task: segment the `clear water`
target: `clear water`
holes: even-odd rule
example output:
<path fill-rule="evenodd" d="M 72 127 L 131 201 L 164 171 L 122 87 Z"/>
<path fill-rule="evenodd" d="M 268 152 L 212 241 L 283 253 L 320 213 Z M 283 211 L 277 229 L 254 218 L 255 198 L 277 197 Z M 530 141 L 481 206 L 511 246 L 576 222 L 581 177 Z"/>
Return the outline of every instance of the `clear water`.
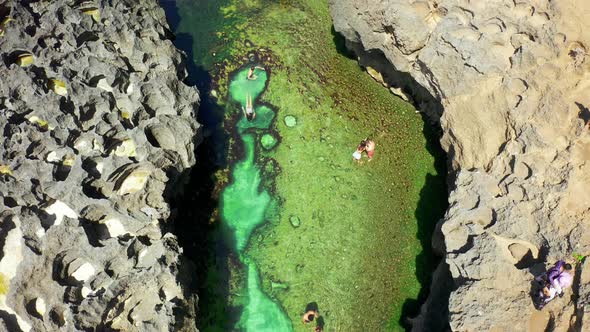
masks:
<path fill-rule="evenodd" d="M 435 224 L 445 211 L 444 161 L 433 134 L 409 104 L 402 102 L 369 77 L 340 49 L 341 41 L 333 34 L 326 2 L 322 0 L 278 1 L 250 0 L 176 0 L 172 10 L 178 19 L 174 29 L 178 37 L 177 44 L 189 54 L 192 81 L 198 74 L 207 76 L 212 84 L 199 87 L 206 100 L 201 107 L 199 118 L 207 118 L 219 110 L 221 116 L 205 123 L 212 132 L 207 139 L 213 147 L 219 167 L 202 176 L 216 181 L 211 193 L 220 193 L 217 212 L 202 204 L 194 207 L 208 212 L 198 218 L 186 214 L 186 228 L 195 230 L 184 234 L 186 248 L 197 248 L 194 243 L 205 225 L 212 233 L 210 244 L 224 248 L 207 251 L 206 259 L 196 254 L 191 258 L 205 262 L 199 267 L 206 272 L 199 279 L 200 309 L 198 327 L 203 331 L 309 331 L 313 327 L 301 324 L 300 318 L 308 303 L 317 303 L 327 331 L 402 331 L 404 316 L 415 314 L 435 263 L 430 250 L 430 238 Z M 375 158 L 372 162 L 353 163 L 351 155 L 359 141 L 369 135 L 378 143 Z M 240 109 L 249 93 L 254 98 L 257 116 L 254 121 L 246 121 Z M 247 67 L 255 64 L 265 66 L 269 75 L 257 70 L 258 81 L 246 80 Z M 264 149 L 260 141 L 270 134 L 279 142 L 273 149 Z M 295 117 L 296 126 L 285 126 L 286 116 Z M 218 97 L 215 101 L 207 97 L 213 89 Z"/>

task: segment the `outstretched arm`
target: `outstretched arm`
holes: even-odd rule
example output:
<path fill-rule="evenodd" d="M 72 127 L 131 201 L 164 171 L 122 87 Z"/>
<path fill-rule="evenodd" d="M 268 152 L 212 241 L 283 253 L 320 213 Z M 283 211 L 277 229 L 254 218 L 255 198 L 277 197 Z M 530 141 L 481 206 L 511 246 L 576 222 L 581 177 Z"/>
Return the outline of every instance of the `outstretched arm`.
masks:
<path fill-rule="evenodd" d="M 563 292 L 561 285 L 560 286 L 559 281 L 557 277 L 555 280 L 554 278 L 552 285 L 559 295 L 560 294 Z"/>

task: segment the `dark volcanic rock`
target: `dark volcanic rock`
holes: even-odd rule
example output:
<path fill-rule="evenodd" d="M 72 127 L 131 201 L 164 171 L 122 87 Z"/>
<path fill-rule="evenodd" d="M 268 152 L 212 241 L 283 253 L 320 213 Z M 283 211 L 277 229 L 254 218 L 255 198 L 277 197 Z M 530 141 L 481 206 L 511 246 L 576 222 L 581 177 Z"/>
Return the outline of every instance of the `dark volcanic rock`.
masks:
<path fill-rule="evenodd" d="M 179 328 L 177 321 L 185 320 L 176 311 L 192 312 L 193 298 L 186 298 L 177 282 L 181 251 L 174 237 L 161 225 L 170 218 L 170 208 L 164 193 L 174 192 L 166 187 L 182 179 L 171 178 L 195 164 L 194 145 L 201 138 L 196 116 L 199 100 L 197 90 L 182 83 L 186 75 L 184 60 L 170 40 L 164 13 L 156 1 L 59 1 L 9 1 L 0 6 L 0 38 L 0 127 L 4 136 L 0 148 L 0 284 L 1 322 L 8 330 L 63 331 L 84 330 L 161 331 Z"/>

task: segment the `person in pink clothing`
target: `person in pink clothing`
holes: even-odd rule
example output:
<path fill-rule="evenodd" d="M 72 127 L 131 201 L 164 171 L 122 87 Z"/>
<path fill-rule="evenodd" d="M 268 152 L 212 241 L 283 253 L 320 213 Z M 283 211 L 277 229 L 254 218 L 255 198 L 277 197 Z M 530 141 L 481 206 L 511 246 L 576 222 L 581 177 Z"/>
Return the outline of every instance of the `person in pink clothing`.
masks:
<path fill-rule="evenodd" d="M 369 161 L 371 161 L 373 157 L 376 144 L 374 141 L 368 138 L 365 139 L 366 145 L 365 152 L 366 150 L 367 154 Z"/>

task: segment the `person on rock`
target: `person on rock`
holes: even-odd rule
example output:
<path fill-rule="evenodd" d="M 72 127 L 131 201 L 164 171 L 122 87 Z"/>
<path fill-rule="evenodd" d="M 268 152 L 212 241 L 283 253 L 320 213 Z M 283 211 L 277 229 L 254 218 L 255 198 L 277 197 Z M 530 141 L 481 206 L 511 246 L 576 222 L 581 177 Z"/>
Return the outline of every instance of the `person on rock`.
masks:
<path fill-rule="evenodd" d="M 366 149 L 366 141 L 364 140 L 362 140 L 357 147 L 355 151 L 352 156 L 353 156 L 353 160 L 354 160 L 360 163 L 361 162 L 362 154 Z"/>
<path fill-rule="evenodd" d="M 315 319 L 313 318 L 319 318 L 319 314 L 317 310 L 311 309 L 309 310 L 307 310 L 307 312 L 303 314 L 302 319 L 303 323 L 306 324 L 311 322 Z"/>
<path fill-rule="evenodd" d="M 565 288 L 567 288 L 571 286 L 573 282 L 573 276 L 565 270 L 571 270 L 572 266 L 566 263 L 562 260 L 558 260 L 553 267 L 548 270 L 546 274 L 548 283 L 555 289 L 558 295 L 562 296 Z"/>
<path fill-rule="evenodd" d="M 247 79 L 250 80 L 255 80 L 259 77 L 256 75 L 255 74 L 255 70 L 257 69 L 261 70 L 265 70 L 265 68 L 257 66 L 251 66 L 247 74 Z"/>
<path fill-rule="evenodd" d="M 244 115 L 248 121 L 252 121 L 256 116 L 256 114 L 253 106 L 252 97 L 250 94 L 247 94 L 246 99 L 246 107 L 242 106 L 241 105 L 242 109 Z"/>
<path fill-rule="evenodd" d="M 371 161 L 373 157 L 375 148 L 376 145 L 374 141 L 368 138 L 365 139 L 366 144 L 366 148 L 365 150 L 367 154 L 369 161 Z"/>
<path fill-rule="evenodd" d="M 538 301 L 536 305 L 537 309 L 541 309 L 558 295 L 563 296 L 565 289 L 570 287 L 573 283 L 573 275 L 567 271 L 572 269 L 571 264 L 567 264 L 562 260 L 560 260 L 545 273 L 535 278 L 535 280 L 541 282 L 542 287 L 538 295 Z"/>

